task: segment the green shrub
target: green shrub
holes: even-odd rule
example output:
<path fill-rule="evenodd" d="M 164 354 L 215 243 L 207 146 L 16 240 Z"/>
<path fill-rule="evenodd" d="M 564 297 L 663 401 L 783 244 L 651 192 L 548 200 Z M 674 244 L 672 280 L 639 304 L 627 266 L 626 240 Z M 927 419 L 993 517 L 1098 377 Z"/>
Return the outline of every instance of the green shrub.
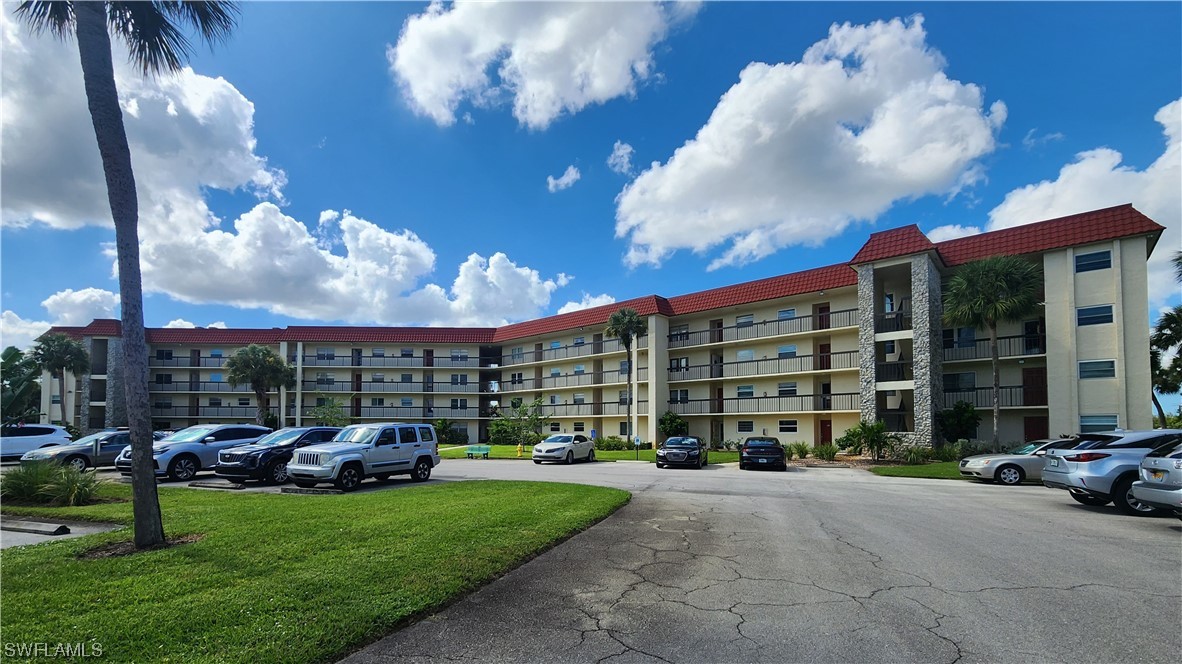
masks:
<path fill-rule="evenodd" d="M 903 462 L 909 465 L 919 465 L 927 463 L 930 457 L 930 452 L 929 448 L 916 446 L 907 448 L 902 454 Z"/>
<path fill-rule="evenodd" d="M 795 454 L 798 459 L 804 460 L 813 449 L 811 445 L 805 442 L 796 442 L 789 445 L 793 454 Z"/>
<path fill-rule="evenodd" d="M 957 461 L 964 456 L 962 450 L 960 443 L 950 443 L 931 450 L 930 457 L 935 460 L 943 462 Z"/>
<path fill-rule="evenodd" d="M 616 436 L 605 436 L 595 440 L 595 448 L 599 450 L 608 451 L 619 451 L 632 449 L 622 437 Z"/>
<path fill-rule="evenodd" d="M 37 461 L 39 462 L 23 463 L 18 467 L 0 476 L 0 497 L 10 500 L 33 501 L 41 502 L 39 495 L 45 485 L 52 481 L 53 477 L 61 467 L 47 461 Z"/>
<path fill-rule="evenodd" d="M 0 496 L 6 499 L 50 504 L 58 506 L 79 506 L 89 503 L 99 487 L 107 482 L 98 478 L 95 471 L 79 471 L 72 467 L 43 462 L 25 463 L 18 468 L 4 474 L 0 482 Z"/>
<path fill-rule="evenodd" d="M 832 444 L 827 444 L 813 447 L 811 451 L 816 458 L 826 461 L 833 461 L 836 457 L 838 453 L 838 447 Z"/>

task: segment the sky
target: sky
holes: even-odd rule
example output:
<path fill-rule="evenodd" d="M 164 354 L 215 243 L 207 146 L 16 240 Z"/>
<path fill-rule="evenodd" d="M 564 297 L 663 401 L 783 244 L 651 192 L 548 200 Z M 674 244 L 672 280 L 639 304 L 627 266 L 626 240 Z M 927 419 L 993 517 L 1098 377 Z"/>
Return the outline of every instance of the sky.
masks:
<path fill-rule="evenodd" d="M 1167 229 L 1150 261 L 1150 312 L 1182 302 L 1166 261 L 1182 244 L 1182 7 L 1181 3 L 467 3 L 243 3 L 235 33 L 222 45 L 197 47 L 186 70 L 145 80 L 116 51 L 116 75 L 137 179 L 147 326 L 273 327 L 292 324 L 497 325 L 650 294 L 674 295 L 847 261 L 872 232 L 915 223 L 935 241 L 1129 202 Z M 24 346 L 52 324 L 73 325 L 119 315 L 110 215 L 74 43 L 28 33 L 3 5 L 0 168 L 0 344 Z"/>

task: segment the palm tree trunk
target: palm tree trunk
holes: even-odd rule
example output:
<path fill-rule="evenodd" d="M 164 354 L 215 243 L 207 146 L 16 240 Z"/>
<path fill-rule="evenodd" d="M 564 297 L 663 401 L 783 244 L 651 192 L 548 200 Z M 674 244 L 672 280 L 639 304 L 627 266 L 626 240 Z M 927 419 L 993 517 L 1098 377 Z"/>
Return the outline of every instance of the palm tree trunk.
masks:
<path fill-rule="evenodd" d="M 999 432 L 1000 416 L 1000 388 L 999 355 L 996 326 L 992 324 L 989 328 L 992 368 L 992 403 L 993 425 L 992 440 L 994 453 L 1000 452 Z"/>
<path fill-rule="evenodd" d="M 261 390 L 254 390 L 257 402 L 256 424 L 264 427 L 267 411 L 265 403 L 266 396 L 266 392 Z"/>
<path fill-rule="evenodd" d="M 1165 412 L 1155 392 L 1151 389 L 1152 402 L 1158 413 L 1159 421 L 1158 419 L 1159 424 L 1157 428 L 1167 428 L 1167 421 Z"/>
<path fill-rule="evenodd" d="M 143 321 L 141 276 L 138 235 L 138 204 L 129 146 L 127 140 L 114 77 L 110 41 L 106 20 L 106 2 L 74 2 L 73 6 L 77 25 L 76 32 L 88 105 L 102 161 L 115 230 L 120 297 L 126 404 L 132 452 L 132 478 L 134 539 L 137 549 L 164 543 L 164 533 L 151 454 L 152 444 L 148 389 L 148 356 Z"/>
<path fill-rule="evenodd" d="M 632 433 L 632 369 L 631 344 L 626 340 L 624 344 L 626 352 L 627 371 L 626 376 L 627 393 L 626 404 L 627 422 L 626 426 L 627 436 L 627 443 L 633 446 L 638 460 L 639 448 L 634 444 Z"/>
<path fill-rule="evenodd" d="M 65 391 L 65 378 L 66 372 L 64 368 L 60 370 L 59 377 L 58 391 L 59 401 L 59 414 L 61 425 L 64 426 L 67 424 L 66 418 Z"/>

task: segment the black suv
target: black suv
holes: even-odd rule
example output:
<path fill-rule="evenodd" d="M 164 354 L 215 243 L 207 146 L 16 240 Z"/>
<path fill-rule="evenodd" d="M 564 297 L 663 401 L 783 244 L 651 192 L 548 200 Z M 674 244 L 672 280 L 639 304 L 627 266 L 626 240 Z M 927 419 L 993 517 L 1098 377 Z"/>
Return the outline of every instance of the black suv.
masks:
<path fill-rule="evenodd" d="M 700 438 L 692 436 L 680 436 L 667 439 L 656 451 L 656 468 L 663 468 L 667 466 L 682 465 L 700 468 L 708 464 L 708 452 L 705 444 Z"/>
<path fill-rule="evenodd" d="M 218 476 L 241 481 L 250 480 L 260 480 L 273 484 L 283 484 L 289 480 L 287 468 L 295 449 L 332 440 L 341 429 L 336 427 L 289 427 L 271 433 L 251 444 L 220 451 L 217 464 L 214 469 Z"/>
<path fill-rule="evenodd" d="M 740 452 L 739 466 L 741 470 L 757 468 L 772 468 L 780 470 L 787 470 L 787 460 L 785 450 L 777 438 L 769 436 L 755 436 L 744 439 Z"/>

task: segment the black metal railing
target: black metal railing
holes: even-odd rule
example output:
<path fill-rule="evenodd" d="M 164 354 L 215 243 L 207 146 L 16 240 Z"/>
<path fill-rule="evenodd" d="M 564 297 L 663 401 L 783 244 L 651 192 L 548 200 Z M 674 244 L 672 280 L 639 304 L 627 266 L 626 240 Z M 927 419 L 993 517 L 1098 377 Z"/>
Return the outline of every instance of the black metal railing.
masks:
<path fill-rule="evenodd" d="M 746 325 L 737 325 L 685 332 L 673 332 L 668 335 L 668 348 L 678 348 L 733 341 L 746 340 L 854 326 L 858 326 L 858 309 L 848 309 L 786 319 L 765 321 Z"/>
<path fill-rule="evenodd" d="M 510 392 L 571 387 L 603 385 L 623 385 L 627 379 L 626 373 L 615 370 L 598 372 L 587 372 L 580 374 L 566 374 L 555 376 L 545 376 L 541 378 L 527 378 L 503 380 L 500 383 L 500 392 Z M 647 380 L 647 367 L 641 367 L 636 370 L 633 380 L 638 382 Z"/>
<path fill-rule="evenodd" d="M 527 363 L 586 357 L 601 354 L 624 352 L 624 348 L 622 343 L 616 338 L 578 344 L 574 344 L 551 348 L 524 350 L 520 352 L 503 355 L 500 359 L 501 366 L 509 366 Z M 648 336 L 642 336 L 633 341 L 633 349 L 647 347 Z"/>
<path fill-rule="evenodd" d="M 842 393 L 787 396 L 720 398 L 693 399 L 668 402 L 668 409 L 680 415 L 717 414 L 790 413 L 821 411 L 854 411 L 860 408 L 859 393 Z"/>
<path fill-rule="evenodd" d="M 883 333 L 903 331 L 912 329 L 912 312 L 908 310 L 897 311 L 875 315 L 875 333 Z"/>
<path fill-rule="evenodd" d="M 999 358 L 1039 355 L 1046 353 L 1046 335 L 1019 335 L 998 337 L 998 352 Z M 989 339 L 977 339 L 971 342 L 956 342 L 946 343 L 943 349 L 943 361 L 950 361 L 980 359 L 989 359 L 991 355 Z"/>
<path fill-rule="evenodd" d="M 905 361 L 880 362 L 876 363 L 876 381 L 881 382 L 913 380 L 913 363 L 908 360 Z"/>
<path fill-rule="evenodd" d="M 850 369 L 858 369 L 858 351 L 842 351 L 833 353 L 806 355 L 784 358 L 768 358 L 756 360 L 725 362 L 691 366 L 668 370 L 668 381 L 677 381 L 782 374 L 799 372 Z"/>
<path fill-rule="evenodd" d="M 149 358 L 149 367 L 170 367 L 193 368 L 215 368 L 222 367 L 226 358 L 222 356 L 203 356 L 196 358 L 196 361 L 189 356 L 177 356 L 169 358 L 153 356 Z"/>
<path fill-rule="evenodd" d="M 1002 386 L 999 391 L 999 406 L 1004 407 L 1047 406 L 1047 390 L 1045 385 L 1030 385 L 1028 386 Z M 993 392 L 991 387 L 981 387 L 970 390 L 944 390 L 945 408 L 951 408 L 959 401 L 964 401 L 971 404 L 976 408 L 992 408 L 993 402 Z"/>

